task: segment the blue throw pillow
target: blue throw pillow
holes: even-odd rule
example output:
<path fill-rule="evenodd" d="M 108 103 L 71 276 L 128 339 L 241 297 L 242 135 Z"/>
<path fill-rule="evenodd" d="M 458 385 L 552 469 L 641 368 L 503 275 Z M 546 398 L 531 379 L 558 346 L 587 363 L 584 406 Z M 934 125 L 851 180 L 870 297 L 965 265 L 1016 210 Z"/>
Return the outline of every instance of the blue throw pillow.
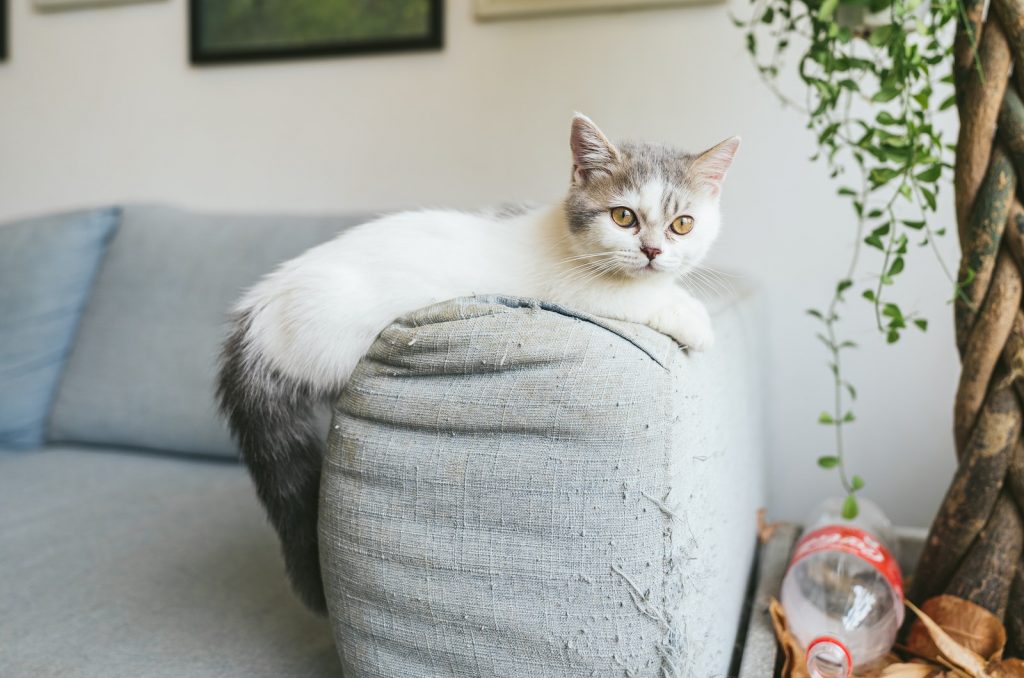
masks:
<path fill-rule="evenodd" d="M 69 213 L 25 220 L 0 226 L 0 447 L 33 447 L 43 442 L 47 416 L 84 307 L 89 297 L 94 278 L 119 221 L 119 209 L 110 208 Z"/>

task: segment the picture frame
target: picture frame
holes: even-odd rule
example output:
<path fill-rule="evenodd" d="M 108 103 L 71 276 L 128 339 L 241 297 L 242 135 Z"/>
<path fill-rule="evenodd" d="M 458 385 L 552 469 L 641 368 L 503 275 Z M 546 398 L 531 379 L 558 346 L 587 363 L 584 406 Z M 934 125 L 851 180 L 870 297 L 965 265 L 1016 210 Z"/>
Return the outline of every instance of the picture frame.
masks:
<path fill-rule="evenodd" d="M 392 3 L 403 2 L 423 5 L 422 18 L 422 30 L 413 35 L 408 34 L 382 35 L 362 39 L 304 40 L 297 35 L 293 41 L 276 35 L 261 45 L 258 40 L 232 46 L 228 40 L 218 46 L 216 36 L 210 36 L 214 30 L 208 23 L 211 11 L 218 10 L 230 0 L 189 0 L 189 51 L 191 63 L 199 65 L 370 54 L 442 49 L 443 45 L 444 0 L 391 0 Z M 295 16 L 295 2 L 287 6 L 289 20 Z M 353 2 L 356 0 L 331 0 L 335 3 Z M 305 0 L 313 4 L 325 0 Z"/>
<path fill-rule="evenodd" d="M 482 21 L 557 14 L 564 14 L 607 11 L 618 11 L 719 3 L 725 0 L 475 0 L 475 16 Z"/>
<path fill-rule="evenodd" d="M 6 61 L 8 57 L 8 17 L 7 0 L 0 0 L 0 62 Z"/>
<path fill-rule="evenodd" d="M 68 10 L 73 10 L 97 8 L 128 4 L 134 4 L 146 2 L 157 2 L 163 0 L 33 0 L 33 4 L 36 9 L 42 12 L 54 12 Z"/>

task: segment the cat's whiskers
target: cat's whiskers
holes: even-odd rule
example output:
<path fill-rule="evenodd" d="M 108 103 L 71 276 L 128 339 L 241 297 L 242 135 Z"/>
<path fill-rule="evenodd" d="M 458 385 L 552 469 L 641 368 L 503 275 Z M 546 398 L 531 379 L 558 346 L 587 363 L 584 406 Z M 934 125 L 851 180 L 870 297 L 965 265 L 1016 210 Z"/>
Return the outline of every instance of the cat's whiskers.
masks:
<path fill-rule="evenodd" d="M 729 287 L 720 281 L 716 279 L 708 277 L 704 272 L 695 267 L 688 272 L 681 281 L 685 284 L 691 284 L 707 297 L 715 297 L 731 291 Z"/>
<path fill-rule="evenodd" d="M 714 273 L 721 276 L 728 278 L 738 279 L 740 276 L 736 274 L 711 267 L 704 264 L 701 264 L 694 267 L 707 272 Z"/>
<path fill-rule="evenodd" d="M 575 261 L 577 260 L 593 258 L 613 255 L 618 253 L 618 250 L 608 250 L 610 251 L 587 253 L 564 258 L 558 261 L 559 264 Z"/>
<path fill-rule="evenodd" d="M 601 261 L 579 267 L 567 274 L 559 277 L 558 282 L 562 285 L 571 286 L 570 289 L 576 290 L 583 284 L 614 268 L 614 264 L 609 261 Z"/>
<path fill-rule="evenodd" d="M 562 260 L 558 264 L 562 270 L 556 272 L 557 277 L 558 276 L 584 269 L 603 262 L 616 260 L 618 253 L 617 251 L 606 251 L 586 254 L 577 256 Z M 561 266 L 564 264 L 573 264 L 571 265 Z"/>
<path fill-rule="evenodd" d="M 694 280 L 699 282 L 699 283 L 705 291 L 709 298 L 711 297 L 720 296 L 723 291 L 720 285 L 714 282 L 709 280 L 700 273 L 698 272 L 693 276 Z"/>
<path fill-rule="evenodd" d="M 609 256 L 600 259 L 585 261 L 569 267 L 566 267 L 555 274 L 558 279 L 570 279 L 576 276 L 581 272 L 592 271 L 594 267 L 612 260 Z"/>
<path fill-rule="evenodd" d="M 708 284 L 693 268 L 680 278 L 680 282 L 686 287 L 692 291 L 696 292 L 700 296 L 713 296 L 713 290 Z"/>
<path fill-rule="evenodd" d="M 560 284 L 568 286 L 569 290 L 574 291 L 596 279 L 603 276 L 619 267 L 618 261 L 614 258 L 610 258 L 594 262 L 590 262 L 578 267 L 576 271 L 560 280 Z"/>
<path fill-rule="evenodd" d="M 698 265 L 694 267 L 694 272 L 714 287 L 720 292 L 729 294 L 730 296 L 734 296 L 736 292 L 733 283 L 729 278 L 736 279 L 737 276 L 731 276 L 727 277 L 727 275 L 706 267 Z"/>

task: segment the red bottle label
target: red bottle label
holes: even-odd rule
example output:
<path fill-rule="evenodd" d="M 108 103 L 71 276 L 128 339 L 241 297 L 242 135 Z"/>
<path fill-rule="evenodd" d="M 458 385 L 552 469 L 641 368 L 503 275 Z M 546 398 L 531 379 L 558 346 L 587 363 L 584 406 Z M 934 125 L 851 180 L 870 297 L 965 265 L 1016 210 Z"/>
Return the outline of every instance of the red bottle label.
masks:
<path fill-rule="evenodd" d="M 863 530 L 852 527 L 837 525 L 829 525 L 805 534 L 796 545 L 791 562 L 790 567 L 798 561 L 812 554 L 824 551 L 839 551 L 851 554 L 874 566 L 888 581 L 897 595 L 899 616 L 901 621 L 903 616 L 903 599 L 904 595 L 902 576 L 898 563 L 892 554 L 885 546 Z"/>

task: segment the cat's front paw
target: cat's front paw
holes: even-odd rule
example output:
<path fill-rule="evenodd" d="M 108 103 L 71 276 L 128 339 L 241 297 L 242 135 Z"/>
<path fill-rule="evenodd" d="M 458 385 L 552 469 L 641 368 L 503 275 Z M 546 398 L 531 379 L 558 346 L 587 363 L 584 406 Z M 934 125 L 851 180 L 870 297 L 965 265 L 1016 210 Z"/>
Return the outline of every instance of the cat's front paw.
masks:
<path fill-rule="evenodd" d="M 700 303 L 682 306 L 674 306 L 664 309 L 654 316 L 650 324 L 655 329 L 669 336 L 686 348 L 697 351 L 706 351 L 714 346 L 714 335 L 709 315 Z"/>
<path fill-rule="evenodd" d="M 683 345 L 690 349 L 697 351 L 705 351 L 713 348 L 715 340 L 714 333 L 709 320 L 696 323 L 686 331 L 682 333 L 682 337 L 673 337 Z"/>

